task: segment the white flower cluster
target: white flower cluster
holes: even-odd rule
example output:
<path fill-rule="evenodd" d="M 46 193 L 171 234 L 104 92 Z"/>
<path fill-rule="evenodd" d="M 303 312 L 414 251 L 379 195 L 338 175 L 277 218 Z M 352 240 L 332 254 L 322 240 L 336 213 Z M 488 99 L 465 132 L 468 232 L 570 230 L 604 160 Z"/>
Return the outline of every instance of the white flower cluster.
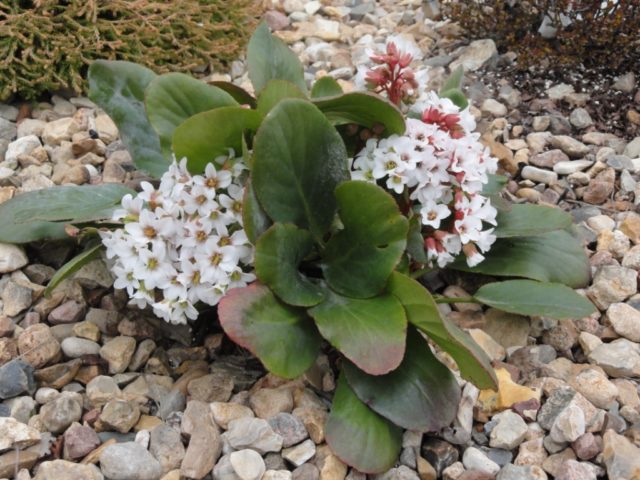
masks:
<path fill-rule="evenodd" d="M 462 111 L 447 98 L 441 98 L 434 92 L 430 92 L 424 101 L 413 106 L 421 111 L 421 120 L 408 118 L 406 135 L 395 135 L 382 139 L 369 139 L 364 147 L 352 161 L 352 179 L 384 182 L 387 188 L 399 195 L 406 195 L 412 209 L 420 218 L 423 227 L 424 245 L 430 265 L 436 264 L 442 267 L 451 262 L 462 252 L 466 254 L 468 265 L 474 266 L 481 262 L 496 238 L 492 228 L 485 228 L 485 224 L 496 225 L 496 210 L 481 193 L 484 184 L 488 183 L 488 174 L 497 171 L 497 161 L 478 140 L 479 134 L 473 132 L 476 122 L 467 109 Z"/>
<path fill-rule="evenodd" d="M 140 308 L 151 305 L 155 314 L 171 323 L 186 323 L 187 319 L 195 319 L 198 313 L 194 305 L 199 302 L 215 306 L 229 288 L 244 286 L 256 278 L 250 270 L 254 251 L 242 227 L 241 210 L 243 191 L 240 180 L 246 166 L 230 152 L 229 157 L 221 157 L 207 166 L 204 175 L 190 175 L 186 168 L 186 159 L 179 163 L 174 162 L 163 176 L 157 189 L 147 182 L 142 183 L 142 191 L 137 196 L 127 195 L 122 198 L 122 208 L 114 213 L 113 220 L 124 221 L 124 228 L 102 233 L 102 240 L 107 249 L 107 258 L 113 262 L 112 270 L 115 275 L 115 288 L 126 289 L 133 302 Z"/>

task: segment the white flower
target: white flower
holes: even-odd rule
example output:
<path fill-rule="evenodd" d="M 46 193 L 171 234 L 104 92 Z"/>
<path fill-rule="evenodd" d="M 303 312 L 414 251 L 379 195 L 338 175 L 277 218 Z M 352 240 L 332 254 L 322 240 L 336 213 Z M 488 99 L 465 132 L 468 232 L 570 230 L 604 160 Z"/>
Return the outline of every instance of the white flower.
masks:
<path fill-rule="evenodd" d="M 199 302 L 215 306 L 228 289 L 243 286 L 256 279 L 250 268 L 253 261 L 254 251 L 241 225 L 241 212 L 243 191 L 241 181 L 246 167 L 230 150 L 228 156 L 220 157 L 206 167 L 204 175 L 191 176 L 186 168 L 186 159 L 172 164 L 163 176 L 157 189 L 147 182 L 142 182 L 142 191 L 137 196 L 127 195 L 122 200 L 122 208 L 115 212 L 114 219 L 124 221 L 124 227 L 111 232 L 100 232 L 115 279 L 113 287 L 126 290 L 133 304 L 141 308 L 151 305 L 155 314 L 168 322 L 178 324 L 197 317 L 198 313 L 195 305 Z"/>

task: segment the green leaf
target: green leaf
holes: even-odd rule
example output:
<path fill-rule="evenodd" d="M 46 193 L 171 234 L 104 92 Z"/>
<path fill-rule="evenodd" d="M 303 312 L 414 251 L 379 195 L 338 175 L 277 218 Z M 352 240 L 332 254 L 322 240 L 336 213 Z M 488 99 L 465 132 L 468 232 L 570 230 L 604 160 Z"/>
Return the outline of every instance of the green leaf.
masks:
<path fill-rule="evenodd" d="M 440 89 L 440 94 L 449 90 L 456 89 L 460 89 L 462 85 L 462 82 L 464 74 L 464 70 L 462 66 L 458 66 L 450 75 L 443 84 Z"/>
<path fill-rule="evenodd" d="M 325 427 L 327 443 L 333 452 L 345 463 L 364 473 L 370 474 L 379 473 L 389 470 L 395 463 L 402 447 L 402 430 L 384 418 L 374 412 L 361 402 L 349 386 L 342 375 L 338 381 L 331 411 Z"/>
<path fill-rule="evenodd" d="M 276 375 L 285 378 L 295 378 L 301 375 L 312 366 L 319 352 L 320 346 L 320 338 L 311 320 L 303 310 L 288 306 L 278 301 L 268 287 L 255 283 L 246 287 L 230 289 L 221 300 L 218 306 L 218 315 L 221 325 L 225 332 L 234 342 L 247 349 L 261 360 L 267 369 Z"/>
<path fill-rule="evenodd" d="M 114 184 L 103 184 L 95 186 L 88 185 L 82 186 L 64 186 L 38 190 L 21 194 L 6 202 L 0 204 L 0 242 L 11 243 L 25 243 L 45 239 L 58 239 L 67 238 L 64 227 L 66 223 L 74 223 L 96 221 L 111 218 L 114 209 L 120 202 L 123 196 L 128 193 L 135 195 L 135 192 L 122 185 Z"/>
<path fill-rule="evenodd" d="M 335 195 L 339 206 L 339 212 L 344 228 L 333 236 L 327 244 L 323 257 L 323 268 L 327 281 L 332 289 L 344 295 L 360 298 L 372 297 L 384 290 L 389 276 L 399 262 L 407 243 L 408 221 L 400 212 L 395 200 L 381 188 L 374 184 L 360 181 L 348 181 L 337 187 Z"/>
<path fill-rule="evenodd" d="M 462 110 L 468 107 L 469 104 L 467 98 L 461 90 L 456 88 L 457 89 L 451 89 L 440 93 L 439 96 L 444 98 L 448 98 L 457 106 Z"/>
<path fill-rule="evenodd" d="M 418 217 L 414 216 L 409 221 L 409 228 L 407 238 L 407 251 L 413 260 L 420 263 L 427 263 L 428 261 L 424 245 L 424 238 L 421 233 L 422 229 L 422 225 Z"/>
<path fill-rule="evenodd" d="M 257 275 L 261 282 L 269 286 L 280 299 L 289 305 L 310 307 L 319 304 L 324 298 L 324 293 L 320 286 L 312 282 L 299 271 L 299 265 L 307 255 L 313 251 L 314 243 L 312 236 L 308 231 L 299 229 L 295 225 L 276 223 L 261 236 L 256 245 L 255 260 L 255 267 Z"/>
<path fill-rule="evenodd" d="M 475 299 L 485 304 L 507 312 L 530 316 L 545 316 L 560 319 L 579 319 L 595 313 L 595 308 L 590 301 L 565 285 L 554 283 L 545 283 L 529 280 L 511 280 L 487 284 L 481 287 L 474 296 Z"/>
<path fill-rule="evenodd" d="M 156 77 L 155 73 L 145 67 L 130 62 L 97 60 L 92 63 L 88 70 L 89 92 L 89 97 L 104 110 L 111 117 L 118 127 L 122 141 L 131 154 L 134 164 L 154 177 L 160 177 L 168 168 L 170 161 L 162 155 L 159 137 L 154 130 L 146 116 L 144 104 L 144 92 L 149 83 Z"/>
<path fill-rule="evenodd" d="M 344 363 L 344 373 L 350 385 L 360 400 L 376 412 L 400 427 L 416 431 L 437 431 L 449 425 L 455 418 L 461 393 L 456 379 L 452 372 L 435 357 L 428 344 L 415 329 L 410 328 L 407 337 L 407 350 L 401 365 L 395 370 L 383 376 L 373 376 L 363 372 L 348 361 Z"/>
<path fill-rule="evenodd" d="M 307 92 L 304 76 L 303 66 L 295 53 L 291 51 L 283 41 L 271 34 L 265 21 L 258 26 L 249 43 L 247 52 L 248 72 L 255 91 L 260 92 L 270 80 L 277 79 L 289 81 L 299 87 L 303 92 Z"/>
<path fill-rule="evenodd" d="M 473 340 L 470 336 L 445 317 L 441 316 L 436 304 L 428 291 L 418 282 L 400 273 L 394 272 L 389 280 L 388 291 L 400 301 L 404 308 L 409 322 L 424 333 L 455 360 L 460 370 L 461 376 L 475 384 L 479 389 L 497 389 L 497 380 L 489 359 L 485 353 Z"/>
<path fill-rule="evenodd" d="M 75 273 L 85 265 L 97 258 L 99 258 L 100 254 L 103 249 L 103 246 L 101 242 L 89 247 L 62 266 L 53 276 L 49 282 L 44 292 L 44 296 L 48 297 L 51 293 L 61 282 Z"/>
<path fill-rule="evenodd" d="M 391 295 L 382 295 L 368 299 L 355 299 L 341 296 L 327 289 L 327 300 L 307 311 L 315 320 L 321 335 L 362 370 L 373 375 L 383 375 L 398 367 L 404 357 L 407 319 L 399 301 Z"/>
<path fill-rule="evenodd" d="M 194 115 L 178 126 L 175 130 L 173 138 L 173 150 L 177 159 L 187 157 L 188 170 L 194 174 L 203 172 L 207 164 L 213 162 L 217 156 L 226 155 L 231 147 L 238 156 L 242 151 L 242 143 L 243 135 L 246 130 L 256 130 L 261 123 L 261 116 L 256 111 L 238 107 L 221 107 Z"/>
<path fill-rule="evenodd" d="M 326 97 L 313 100 L 314 104 L 322 111 L 333 125 L 341 125 L 355 123 L 372 129 L 378 126 L 384 127 L 384 135 L 396 134 L 401 135 L 405 132 L 405 125 L 403 116 L 397 107 L 387 100 L 375 94 L 368 92 L 353 92 L 333 97 Z"/>
<path fill-rule="evenodd" d="M 187 119 L 198 113 L 225 106 L 234 106 L 238 104 L 227 92 L 182 73 L 169 73 L 157 77 L 150 82 L 145 92 L 145 102 L 147 114 L 151 124 L 159 136 L 162 149 L 165 155 L 170 157 L 174 130 Z"/>
<path fill-rule="evenodd" d="M 281 101 L 287 98 L 292 98 L 305 99 L 306 95 L 295 85 L 288 81 L 275 79 L 269 81 L 258 97 L 257 110 L 263 117 L 276 105 Z"/>
<path fill-rule="evenodd" d="M 523 236 L 536 235 L 556 230 L 563 230 L 571 226 L 572 222 L 571 216 L 558 208 L 529 204 L 512 205 L 509 212 L 499 211 L 496 218 L 497 226 L 494 233 L 498 238 L 502 238 Z"/>
<path fill-rule="evenodd" d="M 313 84 L 311 92 L 311 98 L 315 99 L 316 98 L 335 96 L 342 95 L 343 91 L 341 87 L 337 81 L 333 78 L 329 76 L 324 76 L 319 79 Z"/>
<path fill-rule="evenodd" d="M 245 184 L 242 208 L 242 213 L 243 227 L 250 242 L 255 245 L 258 238 L 272 225 L 271 221 L 257 199 L 250 178 Z"/>
<path fill-rule="evenodd" d="M 255 109 L 257 105 L 256 99 L 252 96 L 244 89 L 230 82 L 222 81 L 215 81 L 210 83 L 210 85 L 214 86 L 224 91 L 230 95 L 238 104 L 243 105 L 248 105 L 251 109 Z"/>
<path fill-rule="evenodd" d="M 545 282 L 561 283 L 573 288 L 580 288 L 588 285 L 590 277 L 590 269 L 588 260 L 580 243 L 568 231 L 560 230 L 535 236 L 498 239 L 485 256 L 485 260 L 475 267 L 468 267 L 464 258 L 459 258 L 453 263 L 448 266 L 454 269 L 497 276 L 522 277 Z"/>
<path fill-rule="evenodd" d="M 308 229 L 317 238 L 321 238 L 327 231 L 333 221 L 337 207 L 334 192 L 336 185 L 349 178 L 346 149 L 339 135 L 318 109 L 309 102 L 297 99 L 287 99 L 280 102 L 265 118 L 254 139 L 254 158 L 252 168 L 253 185 L 261 205 L 274 221 L 294 224 L 301 228 Z"/>
<path fill-rule="evenodd" d="M 507 177 L 500 175 L 492 174 L 488 174 L 488 182 L 483 186 L 482 193 L 484 195 L 491 195 L 500 193 L 505 187 L 508 181 Z"/>

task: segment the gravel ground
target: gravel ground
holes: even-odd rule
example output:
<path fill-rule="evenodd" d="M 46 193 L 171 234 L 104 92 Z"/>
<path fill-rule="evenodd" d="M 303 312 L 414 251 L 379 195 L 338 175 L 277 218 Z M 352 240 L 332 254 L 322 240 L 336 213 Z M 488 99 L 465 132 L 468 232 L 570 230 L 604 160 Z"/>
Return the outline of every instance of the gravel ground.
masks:
<path fill-rule="evenodd" d="M 480 391 L 465 381 L 458 416 L 451 428 L 427 434 L 406 431 L 399 464 L 378 480 L 445 480 L 640 479 L 640 298 L 637 279 L 640 268 L 640 189 L 637 182 L 640 171 L 640 94 L 633 73 L 584 83 L 580 72 L 549 73 L 548 77 L 512 74 L 513 54 L 498 54 L 491 40 L 468 41 L 455 25 L 428 19 L 419 0 L 365 2 L 271 1 L 266 17 L 273 29 L 302 57 L 309 79 L 330 74 L 347 90 L 354 88 L 355 69 L 366 61 L 367 48 L 398 32 L 421 48 L 425 56 L 415 64 L 428 66 L 430 83 L 434 88 L 459 63 L 467 70 L 465 85 L 484 140 L 510 178 L 507 194 L 512 201 L 555 205 L 572 213 L 591 259 L 593 282 L 584 292 L 600 310 L 594 316 L 575 320 L 523 317 L 463 304 L 443 305 L 443 312 L 468 331 L 493 359 L 500 382 L 500 392 Z M 233 480 L 360 480 L 365 476 L 343 464 L 324 443 L 324 424 L 335 383 L 331 361 L 324 355 L 305 377 L 289 383 L 267 374 L 258 362 L 232 345 L 212 322 L 203 319 L 189 328 L 170 327 L 145 312 L 128 308 L 122 291 L 114 291 L 110 275 L 101 259 L 90 263 L 46 299 L 41 295 L 49 279 L 73 252 L 69 245 L 48 243 L 23 248 L 0 243 L 0 478 L 150 480 L 179 478 Z M 32 109 L 0 104 L 0 203 L 21 193 L 62 184 L 117 182 L 136 186 L 146 177 L 135 170 L 111 119 L 85 98 L 55 96 Z M 226 79 L 248 87 L 245 63 L 239 59 L 228 74 L 213 75 L 209 80 Z M 438 288 L 446 296 L 467 296 L 463 279 L 449 279 Z"/>

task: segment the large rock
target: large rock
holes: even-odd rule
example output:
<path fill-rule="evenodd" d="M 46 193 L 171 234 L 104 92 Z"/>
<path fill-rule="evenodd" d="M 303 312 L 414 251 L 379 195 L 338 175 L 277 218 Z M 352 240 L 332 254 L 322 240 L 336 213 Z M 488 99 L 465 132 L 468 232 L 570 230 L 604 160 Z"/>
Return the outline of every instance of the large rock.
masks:
<path fill-rule="evenodd" d="M 17 448 L 22 449 L 38 443 L 41 439 L 41 435 L 39 431 L 31 427 L 26 425 L 11 417 L 0 417 L 0 451 L 2 451 L 13 448 Z"/>
<path fill-rule="evenodd" d="M 134 338 L 126 336 L 118 336 L 106 342 L 100 350 L 100 356 L 109 363 L 109 372 L 112 374 L 120 373 L 124 372 L 127 368 L 135 351 L 136 343 Z"/>
<path fill-rule="evenodd" d="M 15 397 L 24 393 L 33 393 L 36 387 L 33 375 L 34 370 L 30 365 L 20 360 L 16 359 L 9 362 L 4 365 L 0 366 L 0 399 L 6 399 Z"/>
<path fill-rule="evenodd" d="M 141 444 L 134 442 L 125 442 L 107 446 L 100 456 L 100 463 L 101 469 L 104 475 L 111 480 L 158 480 L 163 472 L 160 464 Z"/>
<path fill-rule="evenodd" d="M 482 39 L 471 42 L 468 46 L 463 49 L 457 59 L 452 62 L 449 67 L 452 72 L 460 66 L 462 66 L 465 71 L 475 71 L 479 69 L 494 56 L 498 53 L 494 41 L 490 39 Z"/>
<path fill-rule="evenodd" d="M 626 339 L 617 339 L 610 343 L 597 346 L 588 356 L 589 360 L 599 366 L 609 375 L 613 377 L 636 377 L 640 376 L 640 345 L 632 342 Z"/>
<path fill-rule="evenodd" d="M 257 418 L 240 418 L 229 423 L 227 431 L 223 434 L 223 438 L 228 442 L 230 446 L 237 450 L 246 448 L 250 448 L 255 450 L 262 454 L 270 452 L 279 452 L 282 448 L 283 440 L 282 436 L 276 434 L 266 420 Z"/>
<path fill-rule="evenodd" d="M 494 416 L 493 420 L 498 422 L 491 431 L 490 438 L 490 447 L 511 450 L 519 446 L 525 438 L 527 431 L 527 425 L 519 415 L 509 410 Z"/>
<path fill-rule="evenodd" d="M 13 272 L 25 266 L 28 262 L 28 258 L 23 249 L 16 245 L 0 243 L 0 274 Z"/>
<path fill-rule="evenodd" d="M 621 302 L 637 292 L 637 272 L 631 269 L 614 265 L 604 265 L 598 269 L 594 278 L 592 286 L 588 290 L 589 295 L 598 306 L 603 309 L 607 308 L 613 303 Z"/>
<path fill-rule="evenodd" d="M 34 480 L 59 480 L 63 479 L 84 480 L 102 480 L 105 478 L 95 465 L 84 465 L 63 460 L 45 461 L 38 466 Z"/>
<path fill-rule="evenodd" d="M 607 317 L 613 328 L 618 334 L 634 342 L 640 342 L 640 311 L 630 305 L 623 303 L 613 303 L 607 311 Z"/>
<path fill-rule="evenodd" d="M 24 154 L 30 154 L 33 150 L 42 145 L 39 138 L 34 135 L 30 135 L 22 137 L 9 144 L 5 156 L 5 163 L 9 165 L 17 165 L 18 157 Z"/>
<path fill-rule="evenodd" d="M 40 411 L 40 417 L 43 424 L 51 433 L 60 433 L 67 429 L 73 423 L 79 421 L 82 415 L 83 408 L 82 403 L 82 396 L 74 392 L 63 392 L 60 396 L 44 405 L 42 407 Z"/>
<path fill-rule="evenodd" d="M 609 480 L 628 480 L 640 478 L 640 449 L 633 444 L 626 438 L 618 434 L 612 430 L 607 430 L 603 437 L 603 447 L 602 460 L 606 467 Z"/>
<path fill-rule="evenodd" d="M 27 328 L 18 338 L 18 347 L 21 355 L 24 360 L 35 368 L 39 368 L 59 357 L 61 348 L 59 343 L 53 335 L 49 327 L 44 324 L 36 324 Z"/>
<path fill-rule="evenodd" d="M 150 453 L 158 460 L 164 473 L 171 471 L 169 470 L 179 469 L 182 461 L 185 455 L 185 449 L 181 439 L 180 433 L 175 429 L 163 423 L 157 426 L 151 430 L 149 448 Z"/>
<path fill-rule="evenodd" d="M 188 478 L 201 479 L 212 470 L 222 451 L 222 444 L 218 427 L 215 424 L 211 415 L 205 406 L 206 415 L 202 417 L 198 423 L 194 425 L 190 433 L 190 440 L 180 468 L 180 474 Z"/>

